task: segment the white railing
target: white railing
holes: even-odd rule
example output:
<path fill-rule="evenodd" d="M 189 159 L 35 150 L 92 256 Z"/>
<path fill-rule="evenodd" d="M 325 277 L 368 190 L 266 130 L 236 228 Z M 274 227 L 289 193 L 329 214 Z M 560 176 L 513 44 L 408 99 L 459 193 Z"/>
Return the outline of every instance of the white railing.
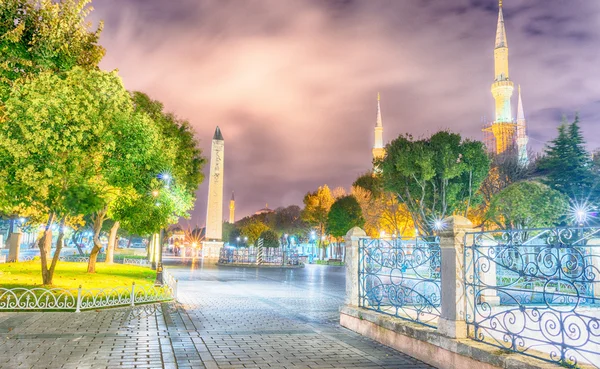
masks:
<path fill-rule="evenodd" d="M 134 283 L 129 287 L 121 287 L 98 289 L 86 289 L 81 286 L 77 289 L 47 288 L 35 288 L 31 289 L 21 288 L 0 288 L 0 311 L 5 310 L 74 310 L 78 312 L 83 310 L 121 306 L 167 301 L 175 297 L 177 289 L 177 281 L 165 272 L 167 276 L 165 286 L 139 286 Z"/>
<path fill-rule="evenodd" d="M 88 263 L 89 261 L 89 257 L 80 256 L 74 255 L 70 255 L 68 256 L 60 256 L 59 259 L 60 261 L 69 262 L 79 262 Z"/>
<path fill-rule="evenodd" d="M 168 286 L 171 290 L 173 299 L 177 300 L 178 284 L 178 280 L 171 275 L 165 267 L 163 270 L 163 280 L 164 284 Z"/>
<path fill-rule="evenodd" d="M 125 258 L 124 258 L 123 260 L 123 264 L 131 265 L 146 266 L 150 266 L 150 262 L 146 259 Z"/>
<path fill-rule="evenodd" d="M 7 256 L 5 255 L 0 255 L 0 263 L 6 263 Z"/>

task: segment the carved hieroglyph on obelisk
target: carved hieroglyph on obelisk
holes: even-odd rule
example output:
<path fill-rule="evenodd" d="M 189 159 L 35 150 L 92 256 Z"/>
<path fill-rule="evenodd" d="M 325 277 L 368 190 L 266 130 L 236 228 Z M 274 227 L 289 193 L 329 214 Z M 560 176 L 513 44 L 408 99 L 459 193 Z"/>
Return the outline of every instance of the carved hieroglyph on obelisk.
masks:
<path fill-rule="evenodd" d="M 210 165 L 209 187 L 208 194 L 205 241 L 222 241 L 223 205 L 223 196 L 224 152 L 224 139 L 218 126 L 217 125 L 213 138 L 212 143 Z"/>

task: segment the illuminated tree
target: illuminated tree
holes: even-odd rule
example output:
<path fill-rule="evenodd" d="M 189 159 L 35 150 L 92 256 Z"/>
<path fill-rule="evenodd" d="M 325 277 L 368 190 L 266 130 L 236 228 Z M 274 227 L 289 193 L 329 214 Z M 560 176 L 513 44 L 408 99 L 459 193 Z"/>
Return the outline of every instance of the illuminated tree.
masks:
<path fill-rule="evenodd" d="M 334 201 L 332 194 L 328 186 L 326 185 L 320 187 L 314 192 L 310 192 L 306 194 L 303 200 L 305 207 L 302 212 L 302 219 L 311 226 L 317 227 L 318 231 L 319 247 L 321 246 L 321 239 L 325 232 L 325 227 L 327 223 L 327 217 L 330 209 Z"/>
<path fill-rule="evenodd" d="M 460 135 L 447 132 L 439 132 L 427 139 L 413 140 L 411 136 L 400 136 L 386 146 L 386 155 L 380 165 L 385 190 L 394 193 L 402 203 L 406 204 L 414 223 L 420 234 L 428 235 L 433 233 L 434 219 L 442 219 L 459 211 L 467 215 L 476 198 L 478 189 L 487 175 L 489 167 L 489 159 L 481 142 L 466 140 L 462 140 Z"/>

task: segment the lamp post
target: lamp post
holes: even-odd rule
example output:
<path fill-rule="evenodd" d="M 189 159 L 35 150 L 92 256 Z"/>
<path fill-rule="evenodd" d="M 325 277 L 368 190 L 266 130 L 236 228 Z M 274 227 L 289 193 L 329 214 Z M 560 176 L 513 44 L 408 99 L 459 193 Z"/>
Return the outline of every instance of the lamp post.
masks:
<path fill-rule="evenodd" d="M 240 247 L 239 246 L 239 243 L 241 239 L 239 236 L 236 238 L 236 248 Z"/>

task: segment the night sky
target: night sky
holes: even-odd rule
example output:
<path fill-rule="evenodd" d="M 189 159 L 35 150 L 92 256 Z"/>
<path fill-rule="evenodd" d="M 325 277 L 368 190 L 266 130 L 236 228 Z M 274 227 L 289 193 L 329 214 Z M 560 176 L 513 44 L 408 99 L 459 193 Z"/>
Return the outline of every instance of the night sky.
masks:
<path fill-rule="evenodd" d="M 228 215 L 227 204 L 231 191 L 235 190 L 237 220 L 269 204 L 270 208 L 302 203 L 303 194 L 323 184 L 348 188 L 355 178 L 370 168 L 377 92 L 381 92 L 385 143 L 406 132 L 420 138 L 445 128 L 481 140 L 482 119 L 492 120 L 494 107 L 489 85 L 493 82 L 493 50 L 497 16 L 497 0 L 95 0 L 92 18 L 106 21 L 101 43 L 108 51 L 100 67 L 107 70 L 118 69 L 127 89 L 143 91 L 164 103 L 167 109 L 191 121 L 207 157 L 216 124 L 220 126 L 225 140 L 225 160 L 224 217 Z M 600 146 L 600 0 L 503 0 L 510 55 L 510 73 L 515 85 L 521 84 L 531 146 L 537 152 L 553 137 L 564 113 L 570 117 L 578 110 L 590 150 Z M 190 224 L 204 226 L 208 181 L 198 189 L 198 200 Z M 516 87 L 512 112 L 516 115 Z"/>

